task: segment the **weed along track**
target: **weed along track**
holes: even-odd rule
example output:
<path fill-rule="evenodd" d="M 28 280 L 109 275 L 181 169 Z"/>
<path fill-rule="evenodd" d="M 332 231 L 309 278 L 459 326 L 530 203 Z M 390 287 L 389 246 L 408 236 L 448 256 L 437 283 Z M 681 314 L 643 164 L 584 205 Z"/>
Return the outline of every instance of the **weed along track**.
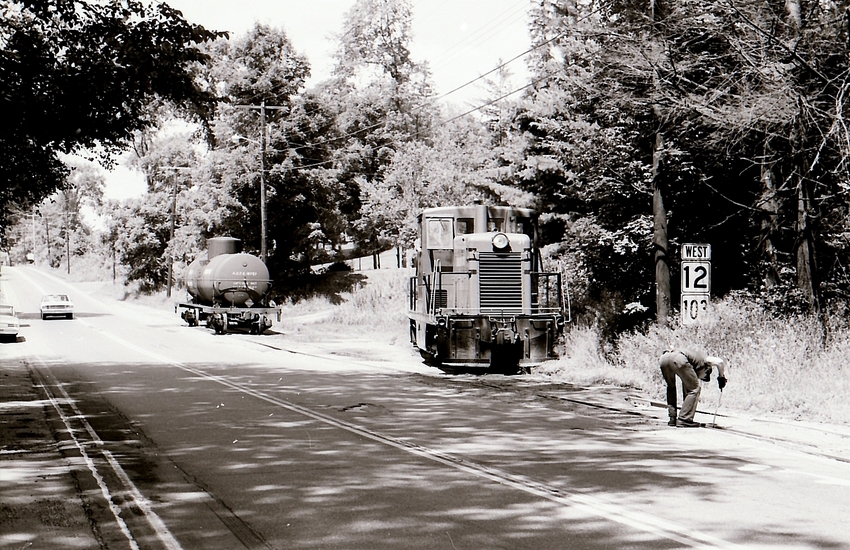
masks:
<path fill-rule="evenodd" d="M 620 423 L 625 426 L 663 426 L 651 409 L 666 410 L 666 404 L 646 398 L 624 388 L 588 388 L 529 379 L 523 376 L 477 376 L 471 375 L 449 376 L 440 375 L 435 372 L 434 376 L 420 375 L 419 380 L 428 385 L 454 387 L 460 390 L 479 391 L 482 395 L 490 393 L 490 397 L 528 403 L 551 408 L 562 408 L 566 405 L 611 413 L 622 419 Z M 721 413 L 716 415 L 721 421 L 717 427 L 705 429 L 718 429 L 729 435 L 772 444 L 790 447 L 813 455 L 850 463 L 850 458 L 824 450 L 795 438 L 783 435 L 781 427 L 790 424 L 779 420 L 755 419 L 747 422 L 753 426 L 745 426 L 732 415 Z M 269 349 L 351 365 L 365 363 L 329 354 L 309 353 L 251 339 L 252 343 Z M 819 434 L 828 435 L 850 446 L 850 434 L 803 424 L 793 424 L 794 429 L 808 433 L 816 439 Z M 771 424 L 779 428 L 766 433 L 758 431 L 761 424 Z M 370 367 L 396 371 L 392 365 L 380 365 L 369 362 Z M 713 411 L 699 411 L 711 419 L 715 416 Z"/>

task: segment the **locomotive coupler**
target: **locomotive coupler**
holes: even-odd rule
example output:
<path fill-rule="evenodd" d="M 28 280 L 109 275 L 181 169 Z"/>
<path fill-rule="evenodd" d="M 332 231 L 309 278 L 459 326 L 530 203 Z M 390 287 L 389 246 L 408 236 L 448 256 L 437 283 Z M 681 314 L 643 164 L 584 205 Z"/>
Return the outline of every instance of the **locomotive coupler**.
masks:
<path fill-rule="evenodd" d="M 520 341 L 520 335 L 517 330 L 515 321 L 513 318 L 509 319 L 499 319 L 491 318 L 493 342 L 497 345 L 514 344 Z"/>

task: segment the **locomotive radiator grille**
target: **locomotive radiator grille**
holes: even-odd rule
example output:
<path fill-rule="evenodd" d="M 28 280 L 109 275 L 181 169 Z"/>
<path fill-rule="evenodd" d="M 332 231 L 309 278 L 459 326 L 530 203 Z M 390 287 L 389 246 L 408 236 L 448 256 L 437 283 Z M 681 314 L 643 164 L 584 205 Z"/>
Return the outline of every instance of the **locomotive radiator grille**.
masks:
<path fill-rule="evenodd" d="M 479 257 L 479 274 L 480 308 L 482 312 L 495 313 L 503 312 L 510 313 L 522 313 L 522 263 L 520 253 L 501 254 L 485 252 L 480 252 Z"/>

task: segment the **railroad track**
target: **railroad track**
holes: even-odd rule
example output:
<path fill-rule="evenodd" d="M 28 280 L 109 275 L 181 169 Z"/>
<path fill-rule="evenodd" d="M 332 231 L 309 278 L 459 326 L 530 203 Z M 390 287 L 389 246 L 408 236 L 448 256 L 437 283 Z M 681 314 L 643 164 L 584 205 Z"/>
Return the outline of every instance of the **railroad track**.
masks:
<path fill-rule="evenodd" d="M 629 398 L 630 406 L 622 406 L 548 392 L 530 390 L 533 385 L 525 385 L 520 388 L 529 391 L 544 402 L 548 400 L 557 401 L 594 409 L 599 409 L 631 417 L 638 417 L 656 421 L 657 416 L 646 412 L 651 408 L 666 409 L 666 403 L 642 398 Z M 818 448 L 816 444 L 781 435 L 760 433 L 754 430 L 748 430 L 730 425 L 705 429 L 717 429 L 727 434 L 753 440 L 792 448 L 809 454 L 843 462 L 850 463 L 850 456 L 845 456 Z M 362 364 L 372 368 L 381 367 L 373 363 L 360 362 L 354 359 L 319 353 L 309 353 L 252 339 L 252 343 L 274 350 L 348 364 Z M 794 423 L 793 429 L 816 434 L 822 434 L 846 443 L 845 447 L 850 448 L 850 434 L 824 428 Z M 464 378 L 462 383 L 501 392 L 515 392 L 520 386 L 511 383 L 495 384 L 484 379 L 477 380 Z M 756 418 L 751 421 L 756 424 L 788 425 L 786 421 Z M 727 421 L 734 421 L 735 417 L 729 414 L 717 413 L 716 418 Z M 714 412 L 698 410 L 702 414 L 714 417 Z M 504 378 L 506 380 L 522 380 L 522 376 Z M 396 370 L 389 366 L 385 370 Z"/>
<path fill-rule="evenodd" d="M 734 549 L 741 547 L 712 535 L 615 502 L 601 494 L 561 487 L 546 481 L 519 474 L 474 460 L 462 455 L 450 453 L 382 432 L 334 415 L 295 403 L 277 395 L 260 390 L 248 383 L 243 383 L 142 349 L 116 337 L 112 338 L 153 358 L 198 377 L 275 406 L 401 451 L 491 482 L 500 484 L 584 514 L 620 524 L 655 538 L 668 540 L 685 547 L 702 548 L 707 547 Z M 46 364 L 41 364 L 37 381 L 64 424 L 68 435 L 85 433 L 85 438 L 77 437 L 68 443 L 89 463 L 94 476 L 107 474 L 118 479 L 100 486 L 105 501 L 109 503 L 113 520 L 119 531 L 111 536 L 115 539 L 126 538 L 131 544 L 140 538 L 135 534 L 138 530 L 147 539 L 155 538 L 159 547 L 180 548 L 146 500 L 127 480 L 95 433 L 84 423 L 84 416 L 73 405 L 73 400 L 52 377 Z M 462 379 L 433 376 L 428 378 L 433 383 L 451 382 L 475 386 L 489 392 L 496 390 L 507 393 L 522 390 L 522 398 L 530 397 L 544 403 L 550 400 L 564 401 L 574 405 L 604 410 L 633 417 L 651 417 L 642 411 L 544 391 L 519 377 L 505 379 L 503 384 L 492 383 L 487 380 L 468 377 Z M 300 351 L 247 339 L 269 349 L 348 364 L 359 363 L 347 358 Z M 258 544 L 245 547 L 262 547 L 262 539 L 257 539 Z M 136 524 L 130 517 L 134 515 L 140 515 Z M 376 364 L 361 362 L 373 369 Z M 399 371 L 387 365 L 386 370 Z"/>
<path fill-rule="evenodd" d="M 775 433 L 768 434 L 733 426 L 716 426 L 705 429 L 716 429 L 728 434 L 749 439 L 789 447 L 813 455 L 850 464 L 850 457 L 820 449 L 813 440 L 819 435 L 829 437 L 841 442 L 844 448 L 850 448 L 850 433 L 843 433 L 832 429 L 801 424 L 792 424 L 787 421 L 755 418 L 750 421 L 757 428 L 759 424 L 769 424 L 810 433 L 810 441 L 801 441 L 800 438 L 784 437 Z M 630 398 L 631 407 L 620 406 L 545 392 L 536 392 L 536 396 L 545 400 L 555 400 L 589 408 L 600 409 L 628 416 L 635 416 L 656 420 L 658 416 L 645 412 L 653 407 L 666 411 L 667 403 L 641 398 Z M 734 423 L 737 419 L 733 415 L 717 413 L 716 418 Z M 497 389 L 503 389 L 502 386 L 481 381 L 480 384 Z M 697 412 L 714 418 L 714 412 L 698 410 Z"/>

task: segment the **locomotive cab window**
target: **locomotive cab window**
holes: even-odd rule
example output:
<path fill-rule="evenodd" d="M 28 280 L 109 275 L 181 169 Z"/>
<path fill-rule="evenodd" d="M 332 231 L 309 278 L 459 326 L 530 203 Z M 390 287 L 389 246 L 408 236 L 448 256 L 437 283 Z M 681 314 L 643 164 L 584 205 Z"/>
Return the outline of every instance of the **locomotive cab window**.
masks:
<path fill-rule="evenodd" d="M 438 249 L 443 250 L 452 249 L 454 235 L 453 230 L 453 218 L 429 218 L 427 221 L 427 249 L 432 250 Z"/>
<path fill-rule="evenodd" d="M 499 232 L 504 231 L 503 227 L 504 223 L 504 218 L 490 218 L 488 221 L 488 232 Z"/>
<path fill-rule="evenodd" d="M 516 233 L 526 234 L 531 240 L 533 242 L 535 242 L 535 228 L 534 224 L 531 219 L 527 218 L 519 217 L 516 220 Z"/>
<path fill-rule="evenodd" d="M 474 218 L 459 218 L 456 223 L 457 235 L 473 234 L 475 232 L 474 227 Z"/>

